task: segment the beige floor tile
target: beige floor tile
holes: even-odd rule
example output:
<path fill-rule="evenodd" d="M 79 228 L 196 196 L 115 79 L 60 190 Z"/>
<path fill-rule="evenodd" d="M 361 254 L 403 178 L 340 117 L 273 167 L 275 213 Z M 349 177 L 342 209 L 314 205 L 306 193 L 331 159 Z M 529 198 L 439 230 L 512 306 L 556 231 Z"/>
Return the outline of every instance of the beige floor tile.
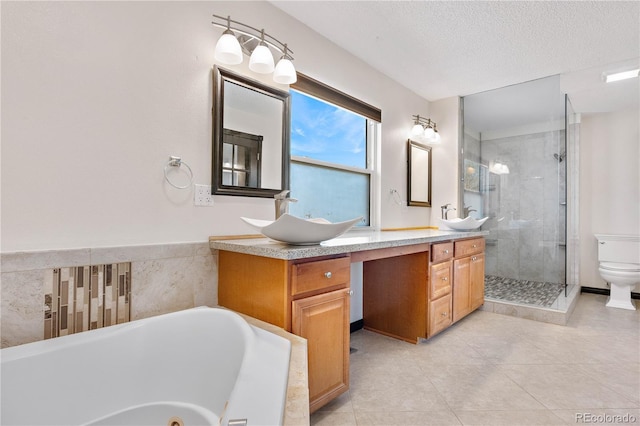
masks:
<path fill-rule="evenodd" d="M 546 425 L 566 425 L 565 421 L 549 410 L 524 410 L 520 411 L 456 411 L 456 415 L 464 425 L 481 425 L 512 426 L 516 425 L 520 426 L 529 425 L 541 426 Z"/>
<path fill-rule="evenodd" d="M 311 415 L 310 424 L 312 426 L 356 426 L 357 424 L 354 412 L 342 412 L 320 411 L 316 411 Z"/>
<path fill-rule="evenodd" d="M 443 410 L 441 411 L 401 412 L 358 412 L 356 415 L 358 426 L 408 426 L 412 425 L 421 426 L 425 426 L 462 425 L 453 412 L 449 410 Z"/>
<path fill-rule="evenodd" d="M 365 385 L 352 388 L 351 401 L 356 412 L 382 412 L 405 411 L 425 411 L 446 410 L 450 409 L 440 394 L 427 378 L 421 377 L 417 369 L 411 375 L 397 376 L 392 374 L 380 375 L 367 381 Z"/>
<path fill-rule="evenodd" d="M 606 364 L 576 365 L 580 370 L 603 385 L 637 403 L 640 403 L 640 363 L 629 363 L 625 364 L 611 363 Z"/>
<path fill-rule="evenodd" d="M 631 400 L 605 386 L 580 369 L 573 365 L 518 365 L 514 366 L 503 366 L 504 370 L 509 377 L 549 409 L 574 409 L 595 407 L 596 408 L 638 408 L 638 403 Z"/>
<path fill-rule="evenodd" d="M 430 369 L 423 369 L 426 375 L 436 388 L 443 396 L 447 403 L 454 411 L 459 410 L 515 410 L 542 409 L 546 408 L 519 386 L 505 374 L 501 371 L 499 366 L 448 365 Z"/>

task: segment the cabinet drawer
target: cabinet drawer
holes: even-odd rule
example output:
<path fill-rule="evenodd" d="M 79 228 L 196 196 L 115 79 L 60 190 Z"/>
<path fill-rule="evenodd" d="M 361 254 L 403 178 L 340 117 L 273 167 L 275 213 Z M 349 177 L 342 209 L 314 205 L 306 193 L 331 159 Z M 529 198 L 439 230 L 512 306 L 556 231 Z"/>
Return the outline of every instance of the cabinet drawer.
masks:
<path fill-rule="evenodd" d="M 344 256 L 343 258 L 324 260 L 293 264 L 291 274 L 291 294 L 294 296 L 304 293 L 330 288 L 348 287 L 350 283 L 350 258 Z"/>
<path fill-rule="evenodd" d="M 454 248 L 453 242 L 446 242 L 444 243 L 433 244 L 431 248 L 431 259 L 432 263 L 436 263 L 453 258 Z"/>
<path fill-rule="evenodd" d="M 450 293 L 451 289 L 451 261 L 436 264 L 431 266 L 430 285 L 430 292 L 429 296 L 430 300 L 434 300 L 440 298 L 440 297 Z"/>
<path fill-rule="evenodd" d="M 430 302 L 429 307 L 429 337 L 448 327 L 452 323 L 451 312 L 451 305 L 452 301 L 450 294 Z"/>
<path fill-rule="evenodd" d="M 460 241 L 455 241 L 455 256 L 458 257 L 466 256 L 483 252 L 485 248 L 485 243 L 484 238 L 478 238 L 476 239 L 472 239 Z"/>

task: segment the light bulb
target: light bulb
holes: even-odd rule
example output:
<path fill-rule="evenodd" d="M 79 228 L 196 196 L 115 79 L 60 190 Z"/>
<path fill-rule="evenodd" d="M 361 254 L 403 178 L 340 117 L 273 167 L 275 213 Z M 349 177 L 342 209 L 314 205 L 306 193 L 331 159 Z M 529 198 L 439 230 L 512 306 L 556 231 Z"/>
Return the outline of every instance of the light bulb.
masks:
<path fill-rule="evenodd" d="M 297 80 L 297 76 L 295 68 L 292 62 L 283 55 L 275 67 L 273 79 L 276 83 L 285 84 L 294 84 Z"/>
<path fill-rule="evenodd" d="M 434 138 L 434 135 L 435 133 L 432 127 L 427 127 L 424 131 L 425 138 L 430 140 Z"/>
<path fill-rule="evenodd" d="M 416 124 L 412 127 L 411 131 L 411 135 L 414 136 L 418 136 L 423 135 L 424 129 L 422 125 L 420 124 Z"/>
<path fill-rule="evenodd" d="M 274 61 L 271 52 L 265 43 L 261 42 L 254 50 L 250 58 L 249 69 L 257 73 L 265 74 L 270 73 L 274 71 Z"/>
<path fill-rule="evenodd" d="M 240 64 L 243 60 L 243 56 L 240 44 L 231 30 L 226 30 L 217 42 L 214 55 L 215 59 L 224 64 L 233 65 Z"/>

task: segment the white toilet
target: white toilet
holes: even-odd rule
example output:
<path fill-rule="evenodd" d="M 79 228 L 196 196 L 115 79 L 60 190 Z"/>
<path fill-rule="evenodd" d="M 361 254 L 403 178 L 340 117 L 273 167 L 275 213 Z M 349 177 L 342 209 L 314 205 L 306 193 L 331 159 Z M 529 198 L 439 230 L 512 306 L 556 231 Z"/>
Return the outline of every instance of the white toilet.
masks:
<path fill-rule="evenodd" d="M 598 249 L 599 271 L 602 278 L 610 284 L 610 295 L 605 306 L 632 310 L 636 309 L 634 303 L 631 299 L 631 290 L 638 283 L 640 283 L 640 236 L 626 235 L 612 235 L 594 234 L 598 241 Z"/>

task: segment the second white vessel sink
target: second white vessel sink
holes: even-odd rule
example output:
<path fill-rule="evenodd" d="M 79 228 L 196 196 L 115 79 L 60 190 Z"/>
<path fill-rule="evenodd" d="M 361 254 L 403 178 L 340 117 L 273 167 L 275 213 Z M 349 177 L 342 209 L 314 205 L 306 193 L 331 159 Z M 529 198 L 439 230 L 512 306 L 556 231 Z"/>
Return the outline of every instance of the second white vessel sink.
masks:
<path fill-rule="evenodd" d="M 326 241 L 339 236 L 348 230 L 358 222 L 362 220 L 362 216 L 357 218 L 342 222 L 332 223 L 324 219 L 304 219 L 288 214 L 284 214 L 275 221 L 263 220 L 241 217 L 242 220 L 257 230 L 266 237 L 279 241 L 294 245 L 311 245 Z"/>
<path fill-rule="evenodd" d="M 447 220 L 443 219 L 440 219 L 441 223 L 447 227 L 452 230 L 463 231 L 469 231 L 474 230 L 480 227 L 489 218 L 476 219 L 469 216 L 469 217 L 463 219 L 459 218 L 455 218 Z"/>

